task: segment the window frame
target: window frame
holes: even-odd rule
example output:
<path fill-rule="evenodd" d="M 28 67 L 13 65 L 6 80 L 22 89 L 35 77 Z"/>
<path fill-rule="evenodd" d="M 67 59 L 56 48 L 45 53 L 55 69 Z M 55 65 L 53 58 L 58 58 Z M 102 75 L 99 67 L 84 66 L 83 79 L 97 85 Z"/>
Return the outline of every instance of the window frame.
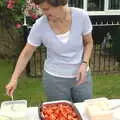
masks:
<path fill-rule="evenodd" d="M 106 10 L 111 11 L 120 11 L 120 7 L 119 9 L 110 9 L 109 7 L 110 1 L 109 0 L 105 0 L 108 1 L 108 6 L 107 4 L 108 9 Z"/>
<path fill-rule="evenodd" d="M 104 10 L 102 11 L 120 11 L 120 9 L 109 9 L 109 0 L 104 0 Z M 83 0 L 83 9 L 87 11 L 88 5 L 88 0 Z"/>

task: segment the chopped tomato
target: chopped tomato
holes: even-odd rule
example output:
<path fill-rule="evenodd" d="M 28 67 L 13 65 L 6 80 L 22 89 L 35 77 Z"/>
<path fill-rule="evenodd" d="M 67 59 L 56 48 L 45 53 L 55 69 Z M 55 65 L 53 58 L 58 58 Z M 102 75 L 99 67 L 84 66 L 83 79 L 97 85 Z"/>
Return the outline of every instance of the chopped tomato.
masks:
<path fill-rule="evenodd" d="M 43 105 L 42 110 L 43 111 L 41 111 L 44 118 L 44 120 L 80 120 L 79 116 L 78 115 L 75 110 L 76 109 L 72 109 L 74 108 L 68 104 L 62 103 L 58 103 L 56 104 L 51 104 Z"/>

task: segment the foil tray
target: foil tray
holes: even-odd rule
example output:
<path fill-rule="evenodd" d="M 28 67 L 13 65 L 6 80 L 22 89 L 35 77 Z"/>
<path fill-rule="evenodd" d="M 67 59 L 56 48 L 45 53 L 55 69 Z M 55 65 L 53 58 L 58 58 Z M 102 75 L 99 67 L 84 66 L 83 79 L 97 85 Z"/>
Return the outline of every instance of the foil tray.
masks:
<path fill-rule="evenodd" d="M 77 116 L 78 119 L 76 120 L 83 120 L 79 112 L 76 107 L 72 102 L 65 100 L 59 100 L 57 101 L 45 102 L 40 105 L 38 109 L 38 113 L 40 120 L 45 120 L 45 118 L 43 112 L 43 107 L 49 105 L 56 105 L 61 104 L 69 106 L 73 109 L 73 112 L 75 112 Z"/>

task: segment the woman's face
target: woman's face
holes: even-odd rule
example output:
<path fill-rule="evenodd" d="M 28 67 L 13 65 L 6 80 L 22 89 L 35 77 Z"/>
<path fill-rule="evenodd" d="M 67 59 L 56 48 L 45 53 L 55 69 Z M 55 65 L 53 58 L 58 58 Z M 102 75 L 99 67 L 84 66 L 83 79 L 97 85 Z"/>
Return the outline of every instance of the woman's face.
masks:
<path fill-rule="evenodd" d="M 59 16 L 60 11 L 60 7 L 61 6 L 55 7 L 51 5 L 46 2 L 43 3 L 42 4 L 41 2 L 40 7 L 45 15 L 47 16 L 48 20 L 52 21 L 56 20 Z"/>

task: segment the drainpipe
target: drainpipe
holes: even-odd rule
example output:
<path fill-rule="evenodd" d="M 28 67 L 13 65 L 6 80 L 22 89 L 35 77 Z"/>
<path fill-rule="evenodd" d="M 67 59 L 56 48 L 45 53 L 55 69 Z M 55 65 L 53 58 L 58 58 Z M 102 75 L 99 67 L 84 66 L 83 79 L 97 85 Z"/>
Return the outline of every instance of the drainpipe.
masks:
<path fill-rule="evenodd" d="M 83 9 L 87 11 L 87 8 L 88 0 L 83 0 Z"/>
<path fill-rule="evenodd" d="M 104 0 L 104 11 L 108 11 L 109 5 L 109 0 Z"/>

